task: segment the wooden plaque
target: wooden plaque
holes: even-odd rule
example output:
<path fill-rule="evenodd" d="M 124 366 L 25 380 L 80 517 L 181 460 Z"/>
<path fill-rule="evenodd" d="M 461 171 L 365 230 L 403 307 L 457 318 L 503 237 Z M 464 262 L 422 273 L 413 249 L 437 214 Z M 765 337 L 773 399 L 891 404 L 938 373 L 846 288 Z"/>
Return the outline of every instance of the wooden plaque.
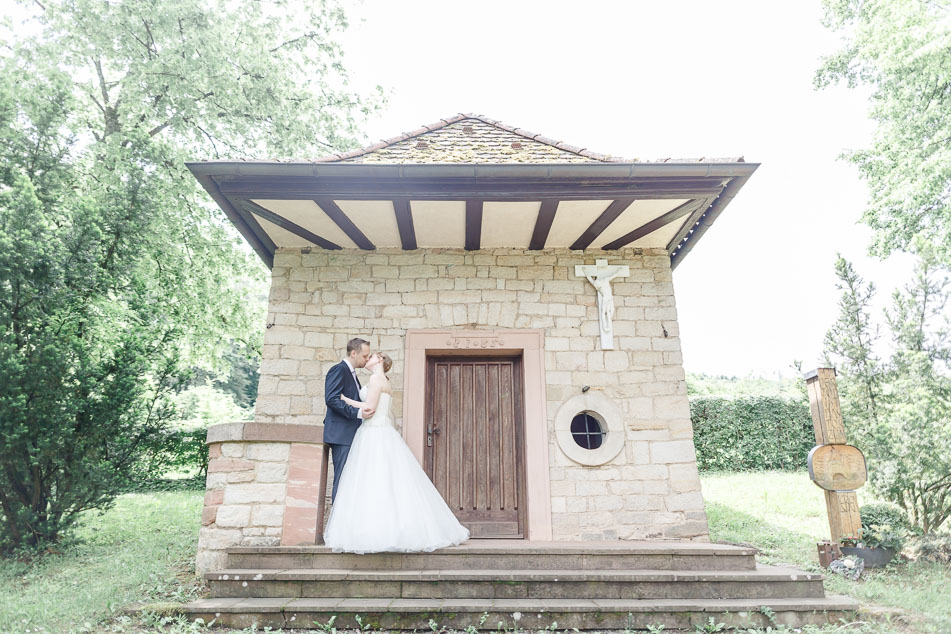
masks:
<path fill-rule="evenodd" d="M 829 444 L 813 447 L 808 456 L 808 467 L 810 478 L 820 487 L 828 491 L 853 491 L 861 487 L 867 480 L 867 470 L 864 455 L 857 447 L 843 444 Z"/>

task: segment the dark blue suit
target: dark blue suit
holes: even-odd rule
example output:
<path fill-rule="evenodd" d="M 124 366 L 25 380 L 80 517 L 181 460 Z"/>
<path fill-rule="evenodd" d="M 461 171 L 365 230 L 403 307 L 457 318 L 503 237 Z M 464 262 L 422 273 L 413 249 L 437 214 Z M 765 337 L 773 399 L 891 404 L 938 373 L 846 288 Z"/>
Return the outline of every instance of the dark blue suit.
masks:
<path fill-rule="evenodd" d="M 362 421 L 359 417 L 359 410 L 339 398 L 341 394 L 355 400 L 360 401 L 358 382 L 355 382 L 347 363 L 342 361 L 330 369 L 325 380 L 325 399 L 327 410 L 324 422 L 323 442 L 330 446 L 334 468 L 334 479 L 332 493 L 332 502 L 335 498 L 340 479 L 354 436 Z"/>

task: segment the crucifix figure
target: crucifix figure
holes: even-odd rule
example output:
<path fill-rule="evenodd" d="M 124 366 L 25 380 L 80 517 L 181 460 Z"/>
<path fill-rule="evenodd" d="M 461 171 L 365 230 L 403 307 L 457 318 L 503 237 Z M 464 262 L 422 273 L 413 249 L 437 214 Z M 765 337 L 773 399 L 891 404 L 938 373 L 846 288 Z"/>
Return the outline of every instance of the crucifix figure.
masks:
<path fill-rule="evenodd" d="M 607 260 L 597 259 L 595 265 L 576 265 L 576 275 L 585 277 L 596 289 L 598 301 L 599 323 L 602 349 L 613 349 L 613 319 L 615 307 L 610 282 L 617 277 L 626 277 L 630 275 L 629 267 L 625 265 L 617 265 L 609 266 Z"/>

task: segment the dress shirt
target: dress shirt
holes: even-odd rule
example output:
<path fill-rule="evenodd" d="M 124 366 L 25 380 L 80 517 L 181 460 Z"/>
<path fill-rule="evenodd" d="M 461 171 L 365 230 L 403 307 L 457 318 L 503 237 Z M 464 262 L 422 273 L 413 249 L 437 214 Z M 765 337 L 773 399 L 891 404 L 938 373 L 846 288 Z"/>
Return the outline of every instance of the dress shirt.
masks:
<path fill-rule="evenodd" d="M 356 376 L 354 368 L 350 362 L 349 359 L 345 358 L 344 361 L 350 370 L 355 383 L 358 388 L 358 394 L 362 387 L 359 381 Z M 363 416 L 362 408 L 358 410 L 358 418 L 362 420 Z"/>

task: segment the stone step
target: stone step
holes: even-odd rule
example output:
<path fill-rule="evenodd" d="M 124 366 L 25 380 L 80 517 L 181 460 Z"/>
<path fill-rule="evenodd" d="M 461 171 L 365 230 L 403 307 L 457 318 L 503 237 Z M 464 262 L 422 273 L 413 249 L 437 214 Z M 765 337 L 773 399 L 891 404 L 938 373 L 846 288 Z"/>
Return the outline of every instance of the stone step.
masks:
<path fill-rule="evenodd" d="M 530 542 L 518 540 L 473 540 L 465 544 L 432 552 L 355 554 L 349 553 L 335 553 L 325 546 L 263 547 L 235 547 L 227 549 L 229 568 L 248 569 L 348 569 L 381 570 L 405 569 L 420 570 L 476 569 L 485 570 L 513 569 L 526 570 L 633 570 L 638 569 L 661 570 L 752 570 L 756 568 L 754 548 L 709 543 L 644 541 L 582 542 Z"/>
<path fill-rule="evenodd" d="M 789 568 L 759 566 L 754 570 L 745 571 L 647 570 L 434 570 L 230 569 L 206 574 L 205 579 L 214 597 L 306 597 L 438 599 L 471 598 L 506 599 L 511 598 L 664 599 L 771 598 L 823 598 L 822 575 L 812 574 Z"/>
<path fill-rule="evenodd" d="M 764 627 L 771 624 L 799 627 L 837 622 L 858 608 L 855 601 L 845 597 L 832 596 L 825 598 L 795 599 L 434 599 L 312 598 L 220 598 L 199 600 L 182 606 L 179 611 L 191 618 L 235 628 L 262 627 L 293 629 L 326 629 L 331 617 L 335 628 L 361 628 L 428 631 L 431 618 L 438 628 L 493 630 L 516 628 L 527 630 L 557 629 L 602 630 L 646 629 L 648 625 L 664 625 L 665 629 L 690 629 L 713 620 L 731 627 Z"/>

